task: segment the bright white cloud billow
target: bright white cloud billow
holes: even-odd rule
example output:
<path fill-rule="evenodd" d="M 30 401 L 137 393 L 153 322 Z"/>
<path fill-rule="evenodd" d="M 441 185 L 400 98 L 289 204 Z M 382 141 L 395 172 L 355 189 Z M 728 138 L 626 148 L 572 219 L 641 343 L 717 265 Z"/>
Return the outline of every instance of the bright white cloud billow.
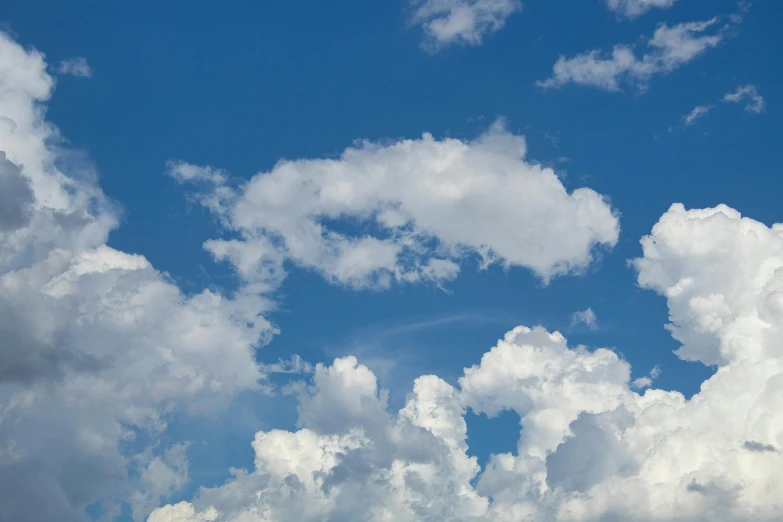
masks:
<path fill-rule="evenodd" d="M 424 47 L 432 51 L 436 51 L 448 45 L 457 43 L 472 45 L 480 45 L 485 34 L 496 31 L 503 27 L 507 18 L 522 8 L 521 0 L 409 0 L 413 11 L 411 23 L 421 26 L 425 34 Z"/>
<path fill-rule="evenodd" d="M 634 18 L 639 16 L 654 8 L 659 8 L 663 9 L 672 7 L 677 0 L 605 0 L 608 8 L 617 13 L 628 18 Z"/>
<path fill-rule="evenodd" d="M 736 90 L 725 94 L 723 98 L 723 102 L 736 103 L 747 101 L 744 110 L 758 114 L 764 112 L 766 105 L 765 99 L 759 94 L 755 85 L 749 84 L 737 88 Z"/>
<path fill-rule="evenodd" d="M 214 177 L 217 170 L 170 162 L 169 171 L 178 179 L 207 179 L 212 181 L 200 196 L 202 202 L 217 214 L 237 238 L 208 241 L 205 246 L 219 259 L 229 260 L 248 282 L 280 277 L 284 260 L 318 271 L 329 280 L 354 287 L 384 287 L 394 281 L 445 281 L 457 275 L 460 259 L 466 255 L 480 255 L 485 262 L 530 268 L 546 281 L 555 276 L 583 269 L 591 262 L 593 249 L 599 245 L 614 246 L 619 234 L 618 219 L 602 196 L 587 187 L 568 192 L 552 169 L 525 162 L 526 146 L 524 138 L 511 134 L 499 123 L 470 143 L 454 139 L 437 140 L 430 135 L 385 145 L 366 142 L 347 150 L 337 159 L 283 161 L 236 189 Z"/>
<path fill-rule="evenodd" d="M 18 522 L 83 521 L 85 505 L 104 499 L 108 519 L 117 510 L 114 501 L 130 501 L 139 521 L 164 498 L 183 485 L 188 475 L 184 446 L 127 451 L 135 434 L 156 435 L 164 429 L 170 412 L 177 410 L 201 411 L 222 403 L 240 390 L 257 389 L 265 371 L 254 360 L 254 349 L 274 332 L 260 314 L 268 306 L 262 297 L 242 292 L 231 298 L 209 290 L 187 296 L 142 256 L 114 250 L 105 243 L 117 220 L 113 207 L 96 185 L 93 169 L 70 150 L 53 125 L 44 119 L 54 83 L 42 54 L 22 47 L 0 32 L 0 485 L 0 520 Z"/>
<path fill-rule="evenodd" d="M 616 45 L 611 53 L 594 50 L 569 58 L 560 55 L 553 68 L 553 75 L 548 79 L 537 83 L 542 88 L 558 88 L 570 83 L 597 88 L 609 91 L 619 91 L 624 84 L 631 84 L 643 90 L 654 76 L 667 74 L 688 63 L 708 50 L 717 46 L 723 40 L 723 31 L 720 27 L 718 17 L 709 20 L 698 22 L 683 23 L 670 27 L 664 24 L 657 28 L 652 37 L 647 43 L 647 51 L 639 57 L 631 45 Z"/>
<path fill-rule="evenodd" d="M 783 465 L 783 348 L 783 225 L 767 226 L 743 217 L 728 207 L 688 211 L 674 204 L 642 241 L 644 256 L 634 261 L 640 284 L 667 297 L 673 336 L 682 343 L 680 357 L 718 366 L 717 373 L 704 382 L 699 393 L 688 400 L 679 393 L 647 388 L 642 395 L 634 389 L 648 387 L 659 372 L 654 369 L 647 381 L 630 383 L 630 366 L 613 351 L 569 347 L 561 334 L 520 327 L 510 332 L 453 386 L 433 375 L 418 378 L 404 408 L 390 413 L 373 373 L 352 357 L 337 359 L 332 366 L 317 366 L 311 387 L 300 389 L 300 430 L 295 432 L 276 430 L 258 433 L 252 444 L 256 455 L 254 471 L 233 470 L 234 478 L 221 487 L 202 489 L 193 501 L 159 508 L 149 522 L 406 521 L 501 522 L 626 520 L 630 521 L 779 520 L 783 514 L 780 470 Z M 521 424 L 516 452 L 493 455 L 483 471 L 467 452 L 469 440 L 464 416 L 467 409 L 490 415 L 509 409 L 519 415 Z"/>

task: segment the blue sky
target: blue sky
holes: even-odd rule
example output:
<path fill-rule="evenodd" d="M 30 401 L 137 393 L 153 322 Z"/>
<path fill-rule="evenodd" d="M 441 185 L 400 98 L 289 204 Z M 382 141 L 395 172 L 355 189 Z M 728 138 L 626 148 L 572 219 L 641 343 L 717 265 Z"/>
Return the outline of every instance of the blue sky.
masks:
<path fill-rule="evenodd" d="M 21 44 L 25 58 L 40 50 L 56 83 L 51 96 L 25 95 L 47 108 L 45 117 L 67 141 L 56 146 L 41 125 L 35 126 L 53 166 L 28 174 L 31 152 L 8 137 L 7 157 L 33 186 L 36 212 L 43 212 L 42 180 L 58 169 L 68 180 L 93 170 L 98 177 L 79 186 L 104 206 L 89 219 L 117 219 L 119 227 L 106 226 L 108 249 L 141 256 L 157 271 L 148 284 L 168 285 L 173 311 L 159 311 L 161 332 L 176 319 L 165 319 L 209 290 L 230 304 L 204 305 L 232 326 L 239 316 L 251 326 L 236 332 L 206 315 L 198 320 L 206 354 L 187 363 L 191 376 L 228 362 L 260 369 L 212 403 L 193 392 L 121 407 L 126 414 L 105 417 L 137 434 L 133 440 L 106 435 L 119 475 L 110 488 L 60 489 L 76 521 L 84 505 L 117 500 L 126 521 L 135 497 L 138 520 L 162 504 L 192 501 L 196 513 L 178 518 L 159 509 L 154 521 L 240 520 L 242 501 L 227 509 L 220 489 L 201 495 L 198 488 L 218 486 L 229 478 L 229 467 L 254 469 L 253 437 L 257 431 L 309 429 L 323 437 L 333 433 L 325 420 L 307 421 L 306 413 L 340 406 L 325 384 L 302 389 L 337 358 L 354 355 L 375 374 L 392 416 L 409 402 L 415 378 L 432 374 L 461 390 L 467 425 L 467 457 L 476 456 L 480 470 L 490 467 L 491 455 L 509 452 L 521 458 L 520 418 L 510 401 L 497 419 L 489 405 L 498 394 L 469 396 L 459 377 L 519 324 L 563 333 L 570 347 L 609 348 L 630 365 L 630 381 L 655 373 L 653 388 L 693 396 L 718 368 L 734 368 L 731 333 L 712 331 L 716 315 L 677 302 L 676 278 L 696 280 L 705 301 L 719 294 L 733 312 L 719 319 L 726 330 L 746 312 L 738 288 L 760 289 L 757 276 L 732 283 L 731 265 L 768 267 L 780 261 L 780 250 L 744 260 L 743 231 L 724 239 L 709 234 L 735 221 L 659 233 L 660 256 L 643 252 L 640 242 L 675 202 L 690 210 L 728 205 L 775 238 L 783 186 L 781 94 L 782 6 L 774 1 L 659 2 L 586 0 L 577 2 L 432 0 L 385 2 L 237 2 L 230 6 L 206 2 L 81 3 L 7 0 L 0 9 L 9 49 Z M 307 217 L 295 208 L 318 204 L 297 193 L 258 206 L 274 187 L 263 182 L 270 172 L 305 195 L 311 182 L 326 192 L 340 179 L 356 188 L 377 168 L 391 179 L 369 188 L 383 204 L 415 207 L 407 225 L 427 238 L 379 229 L 357 197 L 313 218 L 341 239 L 318 253 L 295 253 L 291 243 L 306 240 Z M 165 347 L 174 334 L 130 333 L 98 325 L 85 310 L 106 309 L 115 301 L 83 289 L 71 321 L 95 325 L 95 331 L 62 333 L 75 345 L 90 337 L 84 353 L 119 361 L 142 350 L 124 337 L 147 346 Z M 489 176 L 498 190 L 463 204 L 477 217 L 459 226 L 437 217 L 464 207 L 429 205 L 427 192 L 395 188 L 415 184 L 439 161 L 446 161 L 445 176 Z M 360 273 L 363 261 L 348 255 L 339 241 L 367 235 L 379 238 L 378 250 L 410 238 L 415 268 L 405 276 L 385 269 Z M 242 273 L 240 262 L 219 262 L 204 245 L 207 240 L 229 240 L 247 256 L 258 249 L 275 222 L 279 234 L 268 260 L 285 267 L 285 278 Z M 30 381 L 8 378 L 0 396 L 6 409 L 26 391 L 40 395 L 79 375 L 78 367 L 68 366 Z M 725 507 L 703 502 L 688 512 L 747 519 L 749 501 L 764 513 L 781 514 L 782 505 L 760 495 Z M 282 515 L 282 508 L 270 506 L 269 517 L 242 520 L 371 520 L 358 506 L 339 503 L 332 511 Z M 533 180 L 515 204 L 506 173 L 522 169 L 538 181 L 535 164 L 555 171 L 540 199 Z M 99 249 L 85 239 L 64 245 L 35 231 L 26 251 Z M 3 278 L 45 261 L 18 253 L 8 232 Z M 137 382 L 154 389 L 159 370 L 101 377 L 101 383 Z M 566 499 L 536 503 L 539 519 L 561 519 Z M 579 521 L 625 513 L 619 504 L 600 513 L 568 504 Z M 3 116 L 21 126 L 15 89 L 7 87 Z M 425 263 L 437 257 L 460 273 L 429 278 Z M 0 73 L 8 86 L 22 74 L 6 49 Z M 24 430 L 46 426 L 50 406 L 29 412 Z M 471 493 L 501 505 L 514 502 L 485 484 Z M 27 521 L 43 516 L 26 504 L 0 515 Z M 449 146 L 477 152 L 465 165 L 449 164 Z M 467 520 L 433 509 L 405 520 Z M 177 478 L 158 492 L 151 474 L 164 468 Z M 572 211 L 576 189 L 589 190 L 596 202 Z M 108 467 L 108 463 L 78 463 L 78 456 L 34 460 L 48 470 L 55 461 Z M 44 310 L 39 301 L 7 298 L 11 308 Z M 684 473 L 679 479 L 706 488 L 718 479 Z M 760 444 L 775 448 L 783 441 L 780 422 Z M 128 420 L 142 406 L 155 411 L 154 422 Z M 576 424 L 549 452 L 579 438 Z M 592 310 L 596 324 L 574 321 L 574 312 Z M 495 252 L 488 268 L 479 267 L 484 246 Z M 742 478 L 762 489 L 770 482 L 762 475 Z M 187 441 L 186 459 L 165 449 Z M 474 24 L 439 27 L 467 14 Z M 525 158 L 515 157 L 512 148 L 524 136 Z M 350 146 L 361 152 L 355 165 L 343 153 Z M 572 414 L 598 415 L 608 411 L 586 407 Z M 684 334 L 675 337 L 663 326 L 671 321 Z M 688 248 L 704 243 L 715 258 Z M 8 429 L 5 444 L 26 434 Z M 510 510 L 482 514 L 504 521 Z M 223 338 L 240 339 L 231 351 L 223 346 Z M 527 243 L 547 260 L 533 261 Z M 633 266 L 628 261 L 644 256 L 650 264 Z M 210 502 L 224 518 L 209 518 Z M 672 353 L 684 344 L 690 357 Z M 407 138 L 413 149 L 394 149 Z M 719 357 L 704 346 L 721 345 Z"/>

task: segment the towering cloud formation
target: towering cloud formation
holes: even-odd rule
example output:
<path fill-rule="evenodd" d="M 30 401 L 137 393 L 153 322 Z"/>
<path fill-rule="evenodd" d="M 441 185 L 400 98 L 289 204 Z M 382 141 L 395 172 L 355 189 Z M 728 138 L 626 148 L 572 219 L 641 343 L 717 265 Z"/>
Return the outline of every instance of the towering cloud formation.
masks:
<path fill-rule="evenodd" d="M 45 106 L 54 86 L 41 53 L 26 50 L 0 32 L 0 340 L 0 494 L 0 521 L 84 520 L 84 506 L 104 497 L 124 498 L 124 490 L 135 494 L 138 517 L 159 503 L 159 496 L 170 493 L 188 473 L 183 449 L 162 456 L 121 452 L 119 443 L 131 440 L 136 433 L 161 431 L 172 408 L 203 407 L 226 400 L 238 390 L 258 388 L 263 370 L 254 362 L 254 348 L 273 332 L 269 324 L 259 314 L 265 307 L 263 299 L 249 294 L 231 298 L 209 291 L 187 297 L 142 256 L 123 253 L 105 245 L 108 235 L 118 222 L 112 207 L 97 186 L 90 166 L 74 160 L 54 127 L 45 120 Z M 131 461 L 142 471 L 128 474 Z M 107 504 L 109 517 L 115 508 Z"/>
<path fill-rule="evenodd" d="M 473 367 L 466 369 L 456 388 L 435 376 L 419 377 L 404 409 L 390 414 L 372 372 L 350 356 L 317 368 L 312 386 L 300 395 L 300 431 L 259 432 L 253 444 L 256 456 L 253 472 L 235 471 L 233 480 L 221 487 L 202 490 L 192 504 L 185 502 L 156 509 L 149 522 L 268 522 L 290 520 L 313 521 L 474 521 L 723 520 L 727 521 L 778 520 L 783 514 L 780 470 L 783 465 L 783 415 L 779 410 L 783 385 L 783 225 L 764 226 L 727 207 L 688 211 L 679 203 L 669 209 L 642 242 L 644 256 L 634 261 L 640 285 L 666 296 L 670 312 L 670 332 L 683 345 L 677 353 L 681 358 L 719 366 L 717 371 L 690 400 L 675 392 L 647 389 L 642 395 L 632 390 L 629 365 L 611 351 L 569 348 L 561 334 L 521 327 L 512 330 Z M 493 455 L 483 472 L 467 451 L 468 438 L 464 415 L 467 408 L 491 415 L 510 409 L 520 416 L 521 430 L 516 452 Z"/>

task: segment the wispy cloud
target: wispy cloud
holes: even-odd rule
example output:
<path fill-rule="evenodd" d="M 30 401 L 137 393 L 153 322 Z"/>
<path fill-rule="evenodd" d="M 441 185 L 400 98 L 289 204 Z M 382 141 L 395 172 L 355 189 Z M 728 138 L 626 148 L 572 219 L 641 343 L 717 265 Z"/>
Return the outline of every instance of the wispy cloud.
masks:
<path fill-rule="evenodd" d="M 764 112 L 766 105 L 764 98 L 759 94 L 755 85 L 749 84 L 739 87 L 733 91 L 725 94 L 722 98 L 722 102 L 735 103 L 747 102 L 744 110 L 758 114 Z M 693 125 L 712 110 L 714 105 L 696 105 L 687 115 L 682 117 L 683 127 L 688 127 Z M 675 127 L 670 127 L 669 132 L 675 131 Z"/>
<path fill-rule="evenodd" d="M 659 366 L 655 366 L 650 372 L 649 376 L 642 377 L 635 379 L 632 383 L 632 387 L 637 390 L 642 390 L 651 387 L 654 382 L 661 374 L 661 370 Z"/>
<path fill-rule="evenodd" d="M 675 4 L 677 0 L 606 0 L 607 7 L 620 15 L 629 18 L 635 18 L 654 8 L 669 8 Z"/>
<path fill-rule="evenodd" d="M 737 88 L 736 90 L 725 94 L 723 98 L 723 102 L 738 103 L 745 101 L 749 102 L 744 106 L 746 111 L 759 114 L 765 111 L 766 105 L 766 100 L 758 93 L 756 85 L 748 84 Z"/>
<path fill-rule="evenodd" d="M 57 68 L 58 73 L 77 77 L 90 78 L 92 77 L 92 71 L 85 57 L 76 57 L 61 61 Z"/>
<path fill-rule="evenodd" d="M 382 381 L 387 382 L 409 377 L 412 372 L 420 371 L 423 363 L 417 349 L 426 350 L 427 346 L 421 342 L 422 337 L 432 332 L 451 330 L 469 325 L 473 327 L 478 325 L 495 324 L 505 327 L 515 322 L 515 315 L 499 310 L 477 312 L 468 311 L 398 322 L 388 322 L 373 324 L 357 329 L 337 344 L 322 346 L 326 360 L 351 354 L 357 356 L 380 377 Z"/>
<path fill-rule="evenodd" d="M 578 324 L 584 324 L 591 329 L 598 329 L 597 317 L 593 310 L 589 306 L 586 310 L 574 312 L 571 316 L 571 325 L 574 326 Z"/>
<path fill-rule="evenodd" d="M 216 184 L 221 184 L 225 182 L 227 178 L 226 173 L 219 169 L 208 166 L 198 166 L 189 164 L 179 160 L 169 159 L 166 163 L 166 173 L 173 178 L 180 182 L 199 181 L 210 182 Z"/>
<path fill-rule="evenodd" d="M 684 125 L 689 126 L 693 125 L 696 121 L 704 116 L 712 109 L 712 105 L 697 105 L 690 113 L 683 117 Z"/>
<path fill-rule="evenodd" d="M 560 56 L 553 68 L 553 74 L 549 79 L 537 82 L 537 85 L 545 89 L 558 88 L 570 83 L 593 87 L 609 91 L 619 91 L 623 83 L 635 84 L 641 90 L 645 89 L 653 76 L 669 73 L 693 60 L 709 49 L 715 47 L 722 41 L 725 27 L 716 29 L 718 21 L 717 17 L 705 21 L 684 23 L 670 27 L 664 24 L 657 29 L 647 44 L 647 51 L 639 58 L 631 45 L 616 45 L 610 54 L 597 50 L 589 51 L 570 58 Z"/>
<path fill-rule="evenodd" d="M 313 366 L 298 355 L 294 355 L 288 359 L 280 359 L 275 363 L 262 364 L 261 366 L 265 374 L 310 374 L 313 370 Z"/>
<path fill-rule="evenodd" d="M 424 48 L 432 53 L 452 44 L 480 45 L 485 34 L 497 31 L 505 24 L 506 19 L 521 8 L 521 0 L 409 0 L 414 10 L 409 22 L 421 26 L 425 34 Z"/>

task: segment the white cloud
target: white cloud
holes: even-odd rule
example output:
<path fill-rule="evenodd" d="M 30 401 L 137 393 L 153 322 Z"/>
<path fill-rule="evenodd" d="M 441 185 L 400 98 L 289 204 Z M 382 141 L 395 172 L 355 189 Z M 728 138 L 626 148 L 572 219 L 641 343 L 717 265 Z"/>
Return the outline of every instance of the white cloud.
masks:
<path fill-rule="evenodd" d="M 192 505 L 186 502 L 181 502 L 177 504 L 165 506 L 155 511 L 148 520 L 148 522 L 213 522 L 218 518 L 219 514 L 216 510 L 210 509 L 200 513 L 197 513 Z"/>
<path fill-rule="evenodd" d="M 0 484 L 0 520 L 41 520 L 82 521 L 85 506 L 100 499 L 108 502 L 106 519 L 116 510 L 113 500 L 138 500 L 137 519 L 184 483 L 187 473 L 184 448 L 167 452 L 143 449 L 146 465 L 134 451 L 120 449 L 136 435 L 159 436 L 172 411 L 200 412 L 224 403 L 239 390 L 258 389 L 265 372 L 254 360 L 255 349 L 275 331 L 260 314 L 269 306 L 262 297 L 241 291 L 232 297 L 209 291 L 186 295 L 142 256 L 121 252 L 106 245 L 107 237 L 118 221 L 113 207 L 96 184 L 92 167 L 79 159 L 52 124 L 44 119 L 54 83 L 42 54 L 22 47 L 0 32 L 0 241 Z"/>
<path fill-rule="evenodd" d="M 571 317 L 571 325 L 584 324 L 590 328 L 595 329 L 598 327 L 597 322 L 597 317 L 593 310 L 589 306 L 586 310 L 574 312 Z"/>
<path fill-rule="evenodd" d="M 693 125 L 697 120 L 704 116 L 712 109 L 712 105 L 700 105 L 695 107 L 689 114 L 683 117 L 684 125 L 689 126 Z"/>
<path fill-rule="evenodd" d="M 725 94 L 723 98 L 723 102 L 738 103 L 747 100 L 748 102 L 745 107 L 745 111 L 753 112 L 757 114 L 763 113 L 766 107 L 766 102 L 762 96 L 758 94 L 757 87 L 751 84 L 738 87 L 735 91 Z"/>
<path fill-rule="evenodd" d="M 287 360 L 280 359 L 277 363 L 264 364 L 263 368 L 265 372 L 279 374 L 307 374 L 312 373 L 313 369 L 312 365 L 296 354 Z"/>
<path fill-rule="evenodd" d="M 783 292 L 783 224 L 770 227 L 743 217 L 729 207 L 688 211 L 674 204 L 642 241 L 644 256 L 634 261 L 640 285 L 660 293 L 668 302 L 672 335 L 683 344 L 678 356 L 719 366 L 716 373 L 702 384 L 700 392 L 689 400 L 678 393 L 648 388 L 642 395 L 633 390 L 629 365 L 611 350 L 570 348 L 561 334 L 520 327 L 510 332 L 453 386 L 434 376 L 420 376 L 402 410 L 391 413 L 371 371 L 350 357 L 317 368 L 312 386 L 300 395 L 300 431 L 258 432 L 253 445 L 256 455 L 254 471 L 233 470 L 234 478 L 222 487 L 201 490 L 192 502 L 158 509 L 150 522 L 219 522 L 449 520 L 457 522 L 567 521 L 778 520 L 783 516 L 783 499 L 780 495 L 783 436 Z M 519 438 L 515 452 L 494 454 L 483 471 L 467 453 L 469 438 L 464 416 L 467 408 L 490 416 L 510 409 L 520 416 Z"/>
<path fill-rule="evenodd" d="M 661 374 L 661 370 L 659 366 L 655 366 L 651 371 L 649 375 L 650 376 L 640 377 L 636 379 L 632 382 L 632 387 L 637 390 L 640 390 L 651 387 L 654 382 Z"/>
<path fill-rule="evenodd" d="M 698 361 L 711 365 L 724 365 L 738 359 L 754 360 L 759 358 L 776 356 L 766 334 L 772 334 L 765 324 L 775 328 L 783 310 L 778 301 L 781 291 L 777 288 L 783 270 L 777 271 L 778 266 L 783 266 L 783 226 L 774 224 L 771 229 L 762 224 L 740 216 L 738 212 L 723 205 L 711 209 L 686 211 L 681 204 L 672 206 L 655 226 L 652 235 L 642 240 L 645 256 L 634 263 L 640 271 L 639 283 L 668 296 L 672 323 L 669 327 L 674 338 L 684 344 L 677 353 L 684 359 Z M 699 263 L 709 263 L 710 270 L 702 274 L 705 265 Z M 723 251 L 729 247 L 736 250 Z"/>
<path fill-rule="evenodd" d="M 202 181 L 217 184 L 224 184 L 227 178 L 226 174 L 220 170 L 205 166 L 196 166 L 180 161 L 169 160 L 166 165 L 167 173 L 176 180 L 180 182 Z"/>
<path fill-rule="evenodd" d="M 432 51 L 436 51 L 448 45 L 457 43 L 461 44 L 480 45 L 484 35 L 502 28 L 507 18 L 522 7 L 521 0 L 409 0 L 413 10 L 411 23 L 421 26 L 425 34 L 424 47 Z"/>
<path fill-rule="evenodd" d="M 285 259 L 319 272 L 329 280 L 354 287 L 384 287 L 395 281 L 444 281 L 457 276 L 458 262 L 467 255 L 481 255 L 483 262 L 528 267 L 546 281 L 555 276 L 583 269 L 590 263 L 595 245 L 614 246 L 619 232 L 618 219 L 602 196 L 585 187 L 568 193 L 553 170 L 526 162 L 526 141 L 497 124 L 478 139 L 468 142 L 453 139 L 437 140 L 427 133 L 419 140 L 404 140 L 384 145 L 366 142 L 345 150 L 338 159 L 280 161 L 270 172 L 259 173 L 237 190 L 219 183 L 199 197 L 238 237 L 231 240 L 210 240 L 204 245 L 216 258 L 229 260 L 247 281 L 279 280 Z"/>
<path fill-rule="evenodd" d="M 720 43 L 723 37 L 723 29 L 715 29 L 718 19 L 714 18 L 706 21 L 683 23 L 670 27 L 664 24 L 657 28 L 652 37 L 647 43 L 648 51 L 638 58 L 632 46 L 624 45 L 616 45 L 610 54 L 594 50 L 569 58 L 560 55 L 553 68 L 553 77 L 537 83 L 544 88 L 558 88 L 570 83 L 593 87 L 609 91 L 619 91 L 622 84 L 627 83 L 645 89 L 652 77 L 674 71 Z"/>
<path fill-rule="evenodd" d="M 628 18 L 634 18 L 639 16 L 654 8 L 660 8 L 664 9 L 669 8 L 674 5 L 677 0 L 605 0 L 608 8 L 613 11 Z"/>
<path fill-rule="evenodd" d="M 44 115 L 54 85 L 42 53 L 25 49 L 0 32 L 0 348 L 0 519 L 82 521 L 85 505 L 103 501 L 108 521 L 118 510 L 116 502 L 130 502 L 137 519 L 188 481 L 185 447 L 128 449 L 128 441 L 160 437 L 172 412 L 193 413 L 214 410 L 240 391 L 265 389 L 261 381 L 272 372 L 310 372 L 313 368 L 299 359 L 263 366 L 255 362 L 254 351 L 276 332 L 262 314 L 272 307 L 267 297 L 285 275 L 285 260 L 316 269 L 332 280 L 356 286 L 396 279 L 443 281 L 455 276 L 463 255 L 479 253 L 486 263 L 529 266 L 545 279 L 587 266 L 594 246 L 616 243 L 619 224 L 609 205 L 596 192 L 584 188 L 568 193 L 551 170 L 524 162 L 525 141 L 497 126 L 473 143 L 425 137 L 384 146 L 368 143 L 346 151 L 339 160 L 281 162 L 270 173 L 259 175 L 238 190 L 220 170 L 170 162 L 168 171 L 177 179 L 208 186 L 199 199 L 219 214 L 238 238 L 206 242 L 215 258 L 231 260 L 245 283 L 230 297 L 208 289 L 188 296 L 140 255 L 121 252 L 105 244 L 118 221 L 113 204 L 100 192 L 93 169 L 72 150 Z M 343 217 L 365 222 L 371 229 L 354 234 L 342 231 L 329 221 Z M 317 403 L 303 399 L 303 416 L 318 417 Z M 366 398 L 347 419 L 373 412 L 379 417 L 387 415 L 380 409 L 363 410 Z M 328 448 L 359 443 L 349 434 L 328 443 Z M 337 377 L 324 378 L 317 392 L 324 395 Z"/>
<path fill-rule="evenodd" d="M 76 77 L 91 78 L 92 76 L 92 71 L 85 57 L 75 57 L 61 61 L 57 68 L 57 72 L 60 74 L 71 75 Z"/>

